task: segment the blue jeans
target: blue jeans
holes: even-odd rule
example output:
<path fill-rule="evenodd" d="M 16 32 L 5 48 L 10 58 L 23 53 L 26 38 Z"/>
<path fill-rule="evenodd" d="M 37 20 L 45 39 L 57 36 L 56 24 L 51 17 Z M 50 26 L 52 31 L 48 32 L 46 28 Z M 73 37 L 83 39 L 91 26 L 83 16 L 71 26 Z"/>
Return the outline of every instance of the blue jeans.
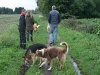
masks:
<path fill-rule="evenodd" d="M 58 31 L 58 24 L 50 24 L 50 37 L 49 35 L 50 39 L 50 43 L 51 42 L 54 44 L 56 44 L 57 37 Z"/>

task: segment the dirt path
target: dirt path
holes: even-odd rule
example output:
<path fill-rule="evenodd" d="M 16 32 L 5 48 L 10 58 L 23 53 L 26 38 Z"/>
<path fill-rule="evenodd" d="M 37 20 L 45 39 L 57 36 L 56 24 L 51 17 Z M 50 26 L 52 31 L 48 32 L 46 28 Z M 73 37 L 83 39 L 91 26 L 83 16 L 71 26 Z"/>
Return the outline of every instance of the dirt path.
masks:
<path fill-rule="evenodd" d="M 52 70 L 50 71 L 48 71 L 49 66 L 50 65 L 46 64 L 44 66 L 43 73 L 44 71 L 44 75 L 52 75 Z"/>
<path fill-rule="evenodd" d="M 45 63 L 43 71 L 44 75 L 52 75 L 52 70 L 50 71 L 48 71 L 49 66 L 50 65 L 46 64 Z M 49 44 L 49 35 L 48 33 L 48 38 L 47 47 L 51 46 Z"/>

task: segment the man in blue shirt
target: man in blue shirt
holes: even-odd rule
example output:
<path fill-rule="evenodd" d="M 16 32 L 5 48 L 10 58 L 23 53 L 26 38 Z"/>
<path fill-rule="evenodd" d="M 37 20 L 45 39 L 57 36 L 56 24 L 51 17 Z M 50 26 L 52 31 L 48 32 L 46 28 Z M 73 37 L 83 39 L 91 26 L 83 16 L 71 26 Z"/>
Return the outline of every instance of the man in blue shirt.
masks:
<path fill-rule="evenodd" d="M 58 31 L 58 24 L 60 23 L 61 19 L 59 11 L 56 10 L 56 6 L 54 5 L 53 4 L 52 9 L 49 13 L 48 17 L 48 21 L 50 24 L 50 31 L 49 35 L 50 39 L 50 45 L 55 45 L 56 43 Z"/>

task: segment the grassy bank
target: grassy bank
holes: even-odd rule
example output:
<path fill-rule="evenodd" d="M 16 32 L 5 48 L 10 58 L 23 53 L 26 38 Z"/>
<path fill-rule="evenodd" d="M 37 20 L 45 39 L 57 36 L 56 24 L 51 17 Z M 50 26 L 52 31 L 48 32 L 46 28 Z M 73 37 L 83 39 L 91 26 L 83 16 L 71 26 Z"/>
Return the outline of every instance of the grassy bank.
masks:
<path fill-rule="evenodd" d="M 69 53 L 72 57 L 77 62 L 78 66 L 80 69 L 83 75 L 98 75 L 100 74 L 99 70 L 100 68 L 99 63 L 100 65 L 100 46 L 99 48 L 100 41 L 98 36 L 92 34 L 88 34 L 84 32 L 78 32 L 78 31 L 67 28 L 60 24 L 59 27 L 59 35 L 64 41 L 68 42 L 69 46 Z M 0 26 L 3 28 L 0 28 L 0 31 L 3 31 L 1 32 L 0 33 L 0 59 L 1 57 L 0 64 L 0 75 L 19 75 L 21 69 L 19 68 L 24 64 L 22 56 L 23 56 L 25 52 L 26 51 L 20 48 L 19 47 L 19 35 L 18 28 L 16 24 L 18 24 L 19 15 L 2 15 L 2 18 L 0 18 Z M 38 31 L 33 33 L 33 36 L 34 42 L 27 42 L 27 47 L 32 44 L 36 43 L 40 43 L 47 44 L 48 40 L 48 35 L 46 29 L 47 23 L 48 25 L 47 19 L 43 17 L 44 18 L 39 18 L 38 15 L 34 15 L 35 20 L 37 21 L 40 26 L 39 30 Z M 73 67 L 71 62 L 67 54 L 66 58 L 67 57 L 65 64 L 65 68 L 62 70 L 59 69 L 59 61 L 56 59 L 53 60 L 53 75 L 78 75 Z M 38 69 L 39 65 L 39 60 L 37 60 L 35 64 L 30 67 L 26 73 L 26 75 L 43 75 L 43 67 L 42 69 Z M 61 41 L 62 40 L 58 38 L 57 42 L 57 46 L 61 46 L 59 44 Z"/>
<path fill-rule="evenodd" d="M 63 36 L 63 39 L 68 42 L 70 47 L 69 54 L 71 54 L 75 61 L 77 62 L 78 66 L 80 69 L 83 75 L 98 75 L 100 74 L 99 70 L 100 68 L 99 63 L 100 65 L 100 45 L 99 47 L 100 43 L 100 38 L 96 35 L 90 34 L 83 32 L 81 32 L 81 33 L 74 30 L 68 29 L 67 29 L 64 27 L 60 26 L 60 31 L 59 29 L 60 35 L 61 36 Z"/>

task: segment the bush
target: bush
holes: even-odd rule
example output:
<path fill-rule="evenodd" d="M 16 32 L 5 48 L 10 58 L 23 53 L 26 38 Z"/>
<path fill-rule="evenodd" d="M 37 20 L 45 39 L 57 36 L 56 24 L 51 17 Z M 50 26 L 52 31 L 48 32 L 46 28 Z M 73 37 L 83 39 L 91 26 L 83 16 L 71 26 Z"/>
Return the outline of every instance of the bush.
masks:
<path fill-rule="evenodd" d="M 67 26 L 65 27 L 69 27 L 78 31 L 86 31 L 88 33 L 92 33 L 90 34 L 94 33 L 96 32 L 94 32 L 96 27 L 97 27 L 97 24 L 96 24 L 92 22 L 87 21 L 83 19 L 82 21 L 82 19 L 80 20 L 75 19 L 75 17 L 71 17 L 73 18 L 65 19 L 62 21 L 62 25 Z M 100 32 L 99 31 L 99 33 L 100 33 Z"/>

